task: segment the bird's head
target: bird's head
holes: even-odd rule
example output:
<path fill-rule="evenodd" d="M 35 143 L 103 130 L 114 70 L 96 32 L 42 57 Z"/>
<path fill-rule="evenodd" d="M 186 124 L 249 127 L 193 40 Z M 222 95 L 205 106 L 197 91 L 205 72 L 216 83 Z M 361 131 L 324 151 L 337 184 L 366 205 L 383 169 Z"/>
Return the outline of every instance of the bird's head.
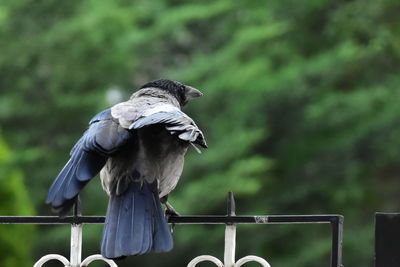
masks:
<path fill-rule="evenodd" d="M 203 94 L 197 89 L 187 85 L 180 83 L 180 82 L 167 79 L 158 79 L 147 83 L 140 87 L 140 89 L 148 88 L 152 87 L 154 88 L 158 88 L 164 90 L 174 96 L 178 101 L 182 107 L 187 104 L 188 101 L 195 98 L 201 97 Z"/>

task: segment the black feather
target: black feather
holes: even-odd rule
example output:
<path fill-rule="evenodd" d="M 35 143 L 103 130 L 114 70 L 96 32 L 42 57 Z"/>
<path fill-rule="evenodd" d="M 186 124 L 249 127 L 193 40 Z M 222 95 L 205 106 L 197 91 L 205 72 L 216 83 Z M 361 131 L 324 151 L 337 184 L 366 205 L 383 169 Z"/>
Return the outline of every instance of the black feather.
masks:
<path fill-rule="evenodd" d="M 98 174 L 105 164 L 109 156 L 130 140 L 133 136 L 131 132 L 122 128 L 116 121 L 112 119 L 110 110 L 106 110 L 96 115 L 91 121 L 89 128 L 78 141 L 71 151 L 71 157 L 59 174 L 50 188 L 46 202 L 52 205 L 54 210 L 65 213 L 71 208 L 73 204 L 72 200 L 76 198 L 85 185 L 95 176 Z"/>
<path fill-rule="evenodd" d="M 177 81 L 175 81 L 168 79 L 163 78 L 161 79 L 154 80 L 145 84 L 140 87 L 140 89 L 147 88 L 151 88 L 151 87 L 163 89 L 173 95 L 179 102 L 182 106 L 184 105 L 186 100 L 185 93 L 185 85 Z"/>
<path fill-rule="evenodd" d="M 166 129 L 172 134 L 177 134 L 180 139 L 186 141 L 195 143 L 207 149 L 207 146 L 203 134 L 197 126 L 192 119 L 183 112 L 179 110 L 167 112 L 159 112 L 139 119 L 132 123 L 129 127 L 130 130 L 139 129 L 148 126 L 158 124 L 164 124 Z"/>

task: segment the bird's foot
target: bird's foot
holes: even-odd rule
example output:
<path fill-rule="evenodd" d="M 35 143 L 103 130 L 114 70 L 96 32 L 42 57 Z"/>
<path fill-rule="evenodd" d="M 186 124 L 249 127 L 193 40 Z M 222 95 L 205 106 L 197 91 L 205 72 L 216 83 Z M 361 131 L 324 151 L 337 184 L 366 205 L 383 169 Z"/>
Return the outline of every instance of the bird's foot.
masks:
<path fill-rule="evenodd" d="M 169 202 L 165 202 L 166 209 L 165 213 L 167 217 L 167 218 L 173 216 L 180 216 L 180 215 L 173 207 Z"/>
<path fill-rule="evenodd" d="M 170 217 L 179 216 L 181 215 L 173 208 L 173 207 L 170 203 L 166 201 L 165 203 L 164 203 L 166 207 L 165 214 L 167 221 L 168 221 Z M 171 234 L 173 234 L 176 226 L 174 223 L 172 223 L 170 228 Z"/>

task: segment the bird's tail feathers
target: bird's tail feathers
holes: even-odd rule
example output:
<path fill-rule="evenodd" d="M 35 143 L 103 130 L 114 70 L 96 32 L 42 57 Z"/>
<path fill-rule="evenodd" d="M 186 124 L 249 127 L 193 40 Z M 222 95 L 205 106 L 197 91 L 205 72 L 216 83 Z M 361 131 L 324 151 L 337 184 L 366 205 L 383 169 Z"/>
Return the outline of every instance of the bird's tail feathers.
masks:
<path fill-rule="evenodd" d="M 172 236 L 162 209 L 155 183 L 152 184 L 136 182 L 132 182 L 128 189 L 121 195 L 112 195 L 110 199 L 107 214 L 103 235 L 101 248 L 101 252 L 104 257 L 113 259 L 131 255 L 139 255 L 147 253 L 153 250 L 156 252 L 165 252 L 171 250 L 173 246 Z"/>

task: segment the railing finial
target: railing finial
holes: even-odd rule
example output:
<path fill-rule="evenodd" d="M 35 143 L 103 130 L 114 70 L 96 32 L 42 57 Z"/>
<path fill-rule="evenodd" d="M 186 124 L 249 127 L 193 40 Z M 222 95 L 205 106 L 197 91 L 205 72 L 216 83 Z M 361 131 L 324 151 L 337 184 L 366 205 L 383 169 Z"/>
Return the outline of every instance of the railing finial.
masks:
<path fill-rule="evenodd" d="M 81 203 L 80 196 L 78 195 L 75 202 L 73 206 L 73 216 L 76 217 L 80 216 L 82 215 L 81 208 Z"/>
<path fill-rule="evenodd" d="M 227 204 L 227 216 L 235 216 L 236 214 L 236 208 L 234 196 L 232 191 L 230 191 L 229 193 L 228 191 Z"/>

